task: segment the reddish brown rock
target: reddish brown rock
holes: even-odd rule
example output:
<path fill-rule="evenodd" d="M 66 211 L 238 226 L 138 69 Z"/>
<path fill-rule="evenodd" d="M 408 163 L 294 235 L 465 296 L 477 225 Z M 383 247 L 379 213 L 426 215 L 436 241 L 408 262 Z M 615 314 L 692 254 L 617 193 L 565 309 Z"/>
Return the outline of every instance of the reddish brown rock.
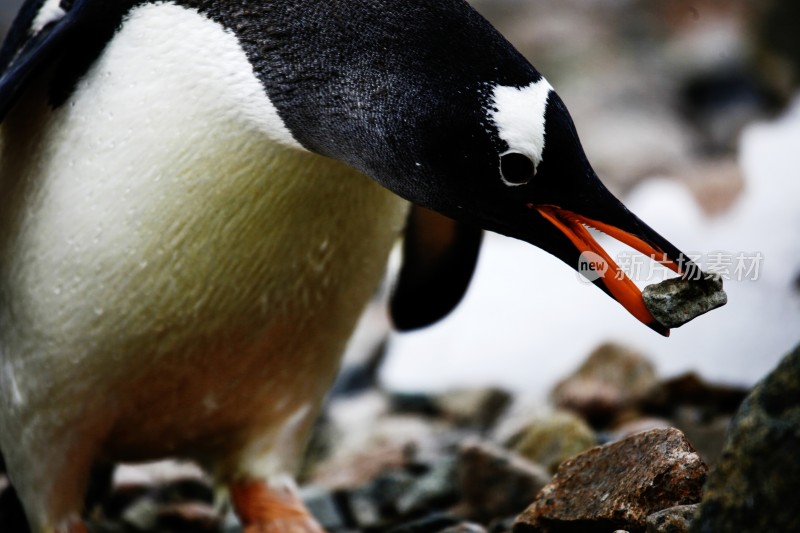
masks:
<path fill-rule="evenodd" d="M 637 434 L 620 441 L 592 449 L 564 462 L 552 480 L 539 494 L 536 500 L 518 519 L 514 526 L 514 533 L 538 532 L 551 533 L 624 529 L 632 533 L 645 532 L 646 518 L 653 513 L 666 508 L 699 502 L 707 468 L 680 430 L 671 428 L 653 430 Z"/>
<path fill-rule="evenodd" d="M 557 384 L 551 394 L 552 402 L 558 407 L 577 412 L 596 427 L 606 426 L 626 410 L 636 407 L 641 399 L 648 395 L 657 382 L 655 370 L 651 362 L 642 355 L 623 346 L 612 343 L 608 343 L 597 348 L 573 374 Z"/>

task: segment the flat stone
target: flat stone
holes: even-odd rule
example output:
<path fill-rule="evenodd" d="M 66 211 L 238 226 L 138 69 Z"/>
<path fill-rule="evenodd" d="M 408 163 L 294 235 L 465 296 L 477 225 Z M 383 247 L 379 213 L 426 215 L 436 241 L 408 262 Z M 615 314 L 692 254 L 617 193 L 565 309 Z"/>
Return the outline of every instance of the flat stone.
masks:
<path fill-rule="evenodd" d="M 657 321 L 664 326 L 670 328 L 679 327 L 695 318 L 727 303 L 727 296 L 723 289 L 722 279 L 718 276 L 705 274 L 703 279 L 691 280 L 680 278 L 674 278 L 666 280 L 660 283 L 647 286 L 641 293 L 646 307 Z"/>
<path fill-rule="evenodd" d="M 697 533 L 787 531 L 800 531 L 800 516 L 796 504 L 800 490 L 800 462 L 797 457 L 800 446 L 800 345 L 785 358 L 774 371 L 758 384 L 744 402 L 731 424 L 722 455 L 716 468 L 709 477 L 704 498 L 697 517 L 692 525 L 691 531 Z"/>
<path fill-rule="evenodd" d="M 688 533 L 692 521 L 700 504 L 689 504 L 670 508 L 659 511 L 647 517 L 646 524 L 646 533 Z"/>
<path fill-rule="evenodd" d="M 679 429 L 653 429 L 637 434 L 620 441 L 594 448 L 564 462 L 552 480 L 538 495 L 535 501 L 518 519 L 514 526 L 513 532 L 564 533 L 579 531 L 611 531 L 621 529 L 635 533 L 644 532 L 647 517 L 653 513 L 666 508 L 699 502 L 708 469 Z"/>

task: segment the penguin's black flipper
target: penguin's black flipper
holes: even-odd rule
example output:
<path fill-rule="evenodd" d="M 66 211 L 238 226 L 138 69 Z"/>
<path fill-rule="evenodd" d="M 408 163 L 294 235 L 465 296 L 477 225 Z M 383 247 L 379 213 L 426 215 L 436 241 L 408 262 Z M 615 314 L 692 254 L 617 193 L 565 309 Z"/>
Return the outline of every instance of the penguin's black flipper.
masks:
<path fill-rule="evenodd" d="M 77 81 L 88 69 L 119 26 L 125 13 L 134 5 L 136 0 L 75 0 L 61 5 L 69 4 L 67 11 L 48 6 L 44 0 L 27 0 L 16 17 L 0 51 L 0 122 L 2 122 L 19 97 L 24 93 L 30 81 L 44 69 L 57 63 L 49 89 L 50 104 L 56 107 L 65 101 L 74 88 Z"/>
<path fill-rule="evenodd" d="M 0 121 L 2 121 L 24 91 L 32 77 L 47 65 L 51 64 L 64 49 L 64 44 L 71 32 L 71 19 L 66 16 L 51 22 L 37 31 L 34 25 L 40 12 L 43 8 L 44 0 L 28 0 L 22 7 L 14 21 L 0 51 L 0 104 Z"/>
<path fill-rule="evenodd" d="M 395 327 L 402 332 L 429 326 L 444 317 L 459 303 L 466 292 L 475 269 L 483 236 L 483 230 L 455 221 L 433 211 L 414 205 L 409 216 L 403 248 L 403 263 L 390 302 L 390 311 Z"/>
<path fill-rule="evenodd" d="M 32 30 L 35 19 L 44 4 L 44 0 L 26 0 L 15 17 L 12 24 L 3 40 L 2 47 L 0 47 L 0 73 L 4 73 L 14 59 L 27 42 L 31 40 L 33 36 Z"/>

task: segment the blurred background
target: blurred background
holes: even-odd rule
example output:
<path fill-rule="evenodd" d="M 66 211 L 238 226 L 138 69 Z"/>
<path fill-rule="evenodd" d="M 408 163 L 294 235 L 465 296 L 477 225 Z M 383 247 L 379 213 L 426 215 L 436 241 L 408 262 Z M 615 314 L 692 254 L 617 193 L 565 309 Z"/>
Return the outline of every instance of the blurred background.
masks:
<path fill-rule="evenodd" d="M 686 253 L 697 254 L 703 265 L 724 275 L 729 305 L 682 327 L 665 340 L 640 324 L 609 298 L 579 280 L 571 269 L 532 247 L 494 235 L 487 239 L 473 285 L 461 306 L 446 321 L 419 333 L 391 335 L 382 305 L 371 310 L 352 348 L 350 359 L 357 360 L 377 345 L 387 346 L 380 372 L 381 384 L 395 390 L 432 390 L 489 383 L 535 395 L 545 391 L 604 341 L 616 341 L 646 354 L 666 376 L 693 369 L 713 380 L 749 385 L 761 378 L 800 338 L 800 210 L 796 205 L 800 190 L 796 153 L 800 148 L 800 103 L 795 100 L 800 58 L 800 4 L 792 0 L 478 0 L 472 3 L 504 33 L 550 81 L 570 108 L 588 156 L 601 178 L 639 216 Z M 602 240 L 641 286 L 662 280 L 663 272 L 631 258 L 624 248 Z M 4 0 L 0 6 L 0 33 L 4 33 L 21 1 Z"/>

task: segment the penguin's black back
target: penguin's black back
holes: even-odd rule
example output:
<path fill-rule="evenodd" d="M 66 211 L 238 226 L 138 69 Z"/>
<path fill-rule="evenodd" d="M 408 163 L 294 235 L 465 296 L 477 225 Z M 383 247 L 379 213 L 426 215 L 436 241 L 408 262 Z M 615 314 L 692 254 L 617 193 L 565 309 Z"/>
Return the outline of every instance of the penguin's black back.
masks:
<path fill-rule="evenodd" d="M 381 153 L 372 141 L 377 134 L 383 136 L 389 146 L 437 129 L 428 127 L 431 118 L 472 127 L 487 127 L 477 96 L 480 91 L 489 91 L 486 80 L 510 86 L 524 86 L 540 76 L 486 20 L 462 0 L 411 0 L 401 1 L 347 0 L 266 1 L 240 0 L 224 3 L 214 0 L 179 0 L 182 5 L 193 7 L 234 32 L 245 50 L 256 73 L 289 129 L 310 150 L 344 160 L 380 181 L 380 171 L 396 154 Z M 442 139 L 420 139 L 418 145 L 435 147 Z M 404 123 L 394 121 L 395 116 L 404 116 Z M 442 111 L 451 109 L 453 116 L 446 116 Z"/>
<path fill-rule="evenodd" d="M 174 0 L 175 4 L 200 12 L 235 34 L 270 98 L 293 134 L 309 149 L 333 157 L 352 159 L 377 131 L 385 134 L 389 140 L 409 137 L 402 124 L 388 124 L 387 108 L 405 117 L 405 126 L 422 132 L 431 109 L 463 109 L 465 123 L 481 122 L 474 95 L 484 79 L 510 86 L 530 84 L 533 69 L 490 24 L 462 0 L 408 0 L 404 1 L 342 0 Z M 67 15 L 33 35 L 29 29 L 44 0 L 27 0 L 0 52 L 0 65 L 5 71 L 0 82 L 0 120 L 33 74 L 52 62 L 57 64 L 50 91 L 52 106 L 61 105 L 134 7 L 157 0 L 62 0 L 61 5 Z M 373 152 L 363 157 L 374 161 L 347 161 L 369 173 L 387 155 Z M 342 147 L 342 137 L 351 141 Z"/>

